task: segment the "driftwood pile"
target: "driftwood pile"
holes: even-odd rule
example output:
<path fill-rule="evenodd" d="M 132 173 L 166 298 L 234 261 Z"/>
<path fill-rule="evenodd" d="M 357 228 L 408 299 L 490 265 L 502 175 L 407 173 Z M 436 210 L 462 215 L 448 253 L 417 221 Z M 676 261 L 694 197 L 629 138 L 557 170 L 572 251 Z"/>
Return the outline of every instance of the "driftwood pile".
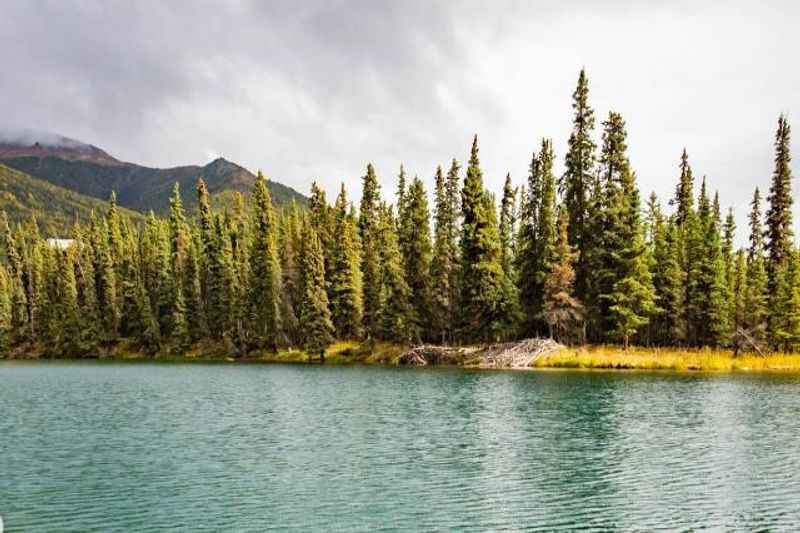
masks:
<path fill-rule="evenodd" d="M 414 347 L 400 357 L 400 365 L 418 366 L 433 365 L 456 365 L 473 366 L 481 368 L 524 368 L 531 367 L 539 357 L 558 351 L 563 346 L 551 339 L 541 338 L 534 338 L 513 342 L 496 344 L 480 347 L 458 347 L 434 345 L 422 345 Z"/>
<path fill-rule="evenodd" d="M 547 338 L 533 338 L 515 342 L 490 345 L 481 351 L 481 362 L 479 366 L 485 368 L 525 368 L 533 366 L 536 360 L 540 357 L 560 350 L 564 346 L 551 339 Z"/>
<path fill-rule="evenodd" d="M 449 346 L 437 345 L 419 345 L 412 348 L 400 357 L 399 363 L 402 365 L 414 366 L 437 365 L 458 365 L 463 364 L 466 354 L 469 349 Z"/>

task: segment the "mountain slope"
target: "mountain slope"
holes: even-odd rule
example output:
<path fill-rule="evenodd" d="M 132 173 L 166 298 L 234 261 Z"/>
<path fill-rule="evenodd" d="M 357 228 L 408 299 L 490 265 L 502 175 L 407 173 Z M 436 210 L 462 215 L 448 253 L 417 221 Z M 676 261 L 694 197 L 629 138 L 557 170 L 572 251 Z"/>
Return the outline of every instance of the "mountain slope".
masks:
<path fill-rule="evenodd" d="M 38 179 L 0 164 L 0 211 L 5 211 L 11 222 L 29 221 L 35 216 L 38 222 L 42 235 L 46 237 L 63 237 L 68 236 L 69 229 L 76 220 L 87 222 L 93 209 L 99 216 L 107 210 L 107 203 L 98 199 L 80 194 Z M 134 220 L 140 220 L 144 218 L 138 213 L 125 210 Z"/>
<path fill-rule="evenodd" d="M 117 160 L 99 148 L 61 137 L 66 143 L 50 145 L 38 142 L 28 145 L 6 143 L 0 145 L 0 163 L 16 169 L 35 177 L 82 194 L 104 200 L 108 198 L 112 191 L 116 191 L 119 204 L 132 209 L 165 213 L 169 206 L 169 197 L 176 181 L 180 186 L 184 204 L 190 210 L 197 206 L 195 188 L 198 177 L 204 178 L 211 194 L 218 194 L 222 202 L 234 192 L 249 193 L 256 177 L 246 169 L 227 160 L 220 158 L 204 166 L 186 166 L 164 169 L 146 167 Z M 303 205 L 307 205 L 307 198 L 293 189 L 276 182 L 268 181 L 275 204 L 282 205 L 294 200 Z"/>

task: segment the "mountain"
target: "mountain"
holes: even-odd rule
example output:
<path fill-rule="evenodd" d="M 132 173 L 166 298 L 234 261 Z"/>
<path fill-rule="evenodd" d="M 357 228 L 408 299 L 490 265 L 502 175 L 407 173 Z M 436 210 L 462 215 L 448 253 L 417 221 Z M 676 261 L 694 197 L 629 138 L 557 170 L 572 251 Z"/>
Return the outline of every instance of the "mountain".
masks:
<path fill-rule="evenodd" d="M 99 215 L 104 214 L 108 207 L 107 202 L 62 188 L 0 164 L 0 211 L 5 211 L 11 222 L 28 222 L 34 217 L 38 220 L 41 233 L 46 237 L 65 237 L 69 235 L 69 229 L 76 220 L 88 222 L 90 214 L 93 210 Z M 123 210 L 135 220 L 144 220 L 142 215 L 132 211 Z"/>
<path fill-rule="evenodd" d="M 116 190 L 119 205 L 144 212 L 151 210 L 164 214 L 169 208 L 169 197 L 176 181 L 180 186 L 184 204 L 190 211 L 198 205 L 195 188 L 198 177 L 204 179 L 210 192 L 216 196 L 216 205 L 224 205 L 231 201 L 234 192 L 249 193 L 256 178 L 250 171 L 232 162 L 219 158 L 204 166 L 185 166 L 170 168 L 152 168 L 118 160 L 98 147 L 60 136 L 50 135 L 42 141 L 29 137 L 25 141 L 0 141 L 0 163 L 21 171 L 29 175 L 87 196 L 105 200 Z M 267 181 L 276 205 L 286 204 L 294 200 L 303 205 L 307 205 L 307 198 L 293 189 L 277 182 Z"/>

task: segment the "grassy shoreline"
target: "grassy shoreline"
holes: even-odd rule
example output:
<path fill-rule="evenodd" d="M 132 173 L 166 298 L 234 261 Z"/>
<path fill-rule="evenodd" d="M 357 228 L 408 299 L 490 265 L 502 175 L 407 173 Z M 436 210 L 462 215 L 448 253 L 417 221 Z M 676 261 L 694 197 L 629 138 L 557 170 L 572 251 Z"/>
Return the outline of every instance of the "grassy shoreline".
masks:
<path fill-rule="evenodd" d="M 626 351 L 619 346 L 599 345 L 565 347 L 555 352 L 540 356 L 532 366 L 521 370 L 569 369 L 580 370 L 651 370 L 681 372 L 800 372 L 800 354 L 770 353 L 763 356 L 756 354 L 742 354 L 735 358 L 731 350 L 631 347 Z M 259 364 L 264 363 L 319 364 L 319 360 L 310 358 L 306 352 L 297 349 L 281 350 L 277 352 L 264 351 L 240 358 L 232 358 L 222 343 L 203 342 L 180 354 L 167 352 L 150 355 L 139 352 L 122 343 L 88 360 L 98 360 L 114 362 L 215 363 Z M 355 341 L 337 341 L 327 350 L 324 365 L 377 365 L 398 366 L 401 357 L 410 347 L 386 342 L 362 343 Z M 476 369 L 485 368 L 476 362 L 476 351 L 469 351 L 470 355 L 447 366 Z M 23 351 L 19 351 L 5 360 L 54 360 Z M 87 360 L 86 359 L 56 359 L 66 361 Z"/>
<path fill-rule="evenodd" d="M 679 372 L 769 372 L 773 371 L 800 372 L 800 354 L 770 353 L 763 355 L 748 353 L 734 357 L 732 350 L 708 349 L 655 348 L 630 347 L 627 351 L 617 346 L 596 345 L 579 347 L 565 348 L 555 353 L 542 356 L 535 363 L 534 368 L 587 369 L 624 370 L 655 370 Z"/>

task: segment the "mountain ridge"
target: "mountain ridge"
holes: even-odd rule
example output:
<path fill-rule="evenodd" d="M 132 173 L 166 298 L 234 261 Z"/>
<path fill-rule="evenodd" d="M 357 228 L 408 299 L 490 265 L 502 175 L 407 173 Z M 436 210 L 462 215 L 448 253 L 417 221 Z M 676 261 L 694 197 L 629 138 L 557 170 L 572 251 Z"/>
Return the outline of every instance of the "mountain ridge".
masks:
<path fill-rule="evenodd" d="M 27 138 L 25 142 L 0 139 L 0 162 L 35 178 L 47 181 L 57 186 L 105 201 L 112 192 L 116 192 L 119 205 L 144 212 L 151 210 L 163 214 L 169 207 L 169 197 L 174 186 L 178 182 L 185 207 L 191 210 L 197 206 L 195 190 L 197 179 L 203 178 L 212 194 L 217 194 L 223 206 L 233 193 L 249 194 L 257 177 L 244 167 L 220 157 L 204 165 L 187 165 L 168 168 L 150 167 L 117 159 L 98 147 L 58 135 L 49 135 L 50 142 Z M 292 188 L 275 181 L 267 180 L 275 205 L 285 205 L 293 200 L 304 206 L 308 198 Z"/>
<path fill-rule="evenodd" d="M 35 217 L 42 235 L 49 237 L 69 237 L 72 225 L 75 221 L 88 222 L 92 211 L 100 217 L 109 207 L 106 201 L 78 193 L 28 175 L 0 163 L 0 212 L 5 212 L 12 223 L 28 223 Z M 122 208 L 124 212 L 135 221 L 145 220 L 143 216 L 139 213 Z"/>

